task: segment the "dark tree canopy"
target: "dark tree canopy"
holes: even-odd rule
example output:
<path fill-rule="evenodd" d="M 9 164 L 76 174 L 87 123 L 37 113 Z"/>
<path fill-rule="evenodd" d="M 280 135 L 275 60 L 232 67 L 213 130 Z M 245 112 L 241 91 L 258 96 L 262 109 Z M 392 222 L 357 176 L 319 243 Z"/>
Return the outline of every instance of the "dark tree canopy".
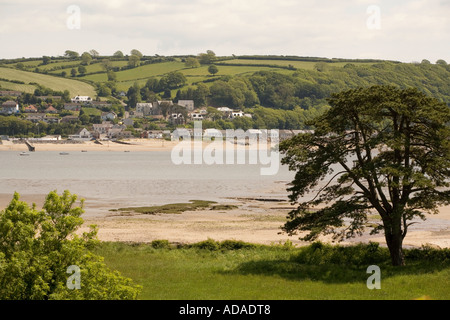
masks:
<path fill-rule="evenodd" d="M 329 100 L 330 110 L 312 121 L 313 133 L 301 134 L 281 144 L 281 151 L 285 156 L 282 163 L 289 165 L 290 169 L 297 172 L 290 188 L 290 200 L 295 203 L 302 201 L 296 210 L 291 211 L 283 230 L 292 235 L 300 231 L 309 231 L 303 240 L 315 240 L 319 235 L 333 234 L 336 241 L 362 234 L 367 227 L 368 215 L 375 213 L 381 216 L 380 224 L 372 230 L 373 234 L 383 230 L 391 255 L 393 265 L 404 265 L 402 245 L 413 219 L 418 218 L 425 219 L 425 214 L 437 214 L 439 206 L 450 204 L 449 178 L 450 174 L 450 110 L 447 105 L 414 89 L 398 89 L 387 85 L 352 90 L 333 95 Z M 313 194 L 313 199 L 303 198 L 309 194 Z"/>

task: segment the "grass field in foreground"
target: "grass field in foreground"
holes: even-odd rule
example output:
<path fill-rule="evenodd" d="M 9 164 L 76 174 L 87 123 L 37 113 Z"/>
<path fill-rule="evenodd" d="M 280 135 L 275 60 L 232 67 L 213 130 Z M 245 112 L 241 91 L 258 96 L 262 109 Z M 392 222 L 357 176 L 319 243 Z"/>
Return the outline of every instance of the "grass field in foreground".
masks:
<path fill-rule="evenodd" d="M 30 83 L 37 83 L 43 86 L 51 89 L 56 91 L 60 91 L 69 90 L 71 96 L 79 95 L 88 96 L 92 96 L 92 97 L 96 95 L 94 87 L 86 83 L 79 81 L 68 79 L 47 75 L 24 71 L 8 68 L 4 68 L 0 67 L 0 78 L 4 78 L 4 79 L 21 81 L 28 85 Z"/>
<path fill-rule="evenodd" d="M 411 252 L 408 256 L 408 266 L 400 268 L 390 266 L 386 250 L 380 247 L 374 251 L 370 248 L 336 249 L 318 248 L 313 246 L 302 248 L 294 248 L 290 246 L 261 246 L 232 242 L 218 243 L 209 239 L 206 242 L 178 249 L 167 248 L 167 242 L 155 242 L 151 245 L 135 245 L 116 243 L 102 243 L 96 252 L 105 258 L 105 263 L 125 276 L 133 279 L 135 283 L 143 285 L 140 300 L 355 300 L 411 300 L 426 297 L 437 300 L 446 300 L 450 298 L 450 253 L 445 251 L 446 258 L 434 260 L 427 256 L 426 252 L 419 254 L 420 258 L 413 259 L 417 253 Z M 381 269 L 381 290 L 369 290 L 366 283 L 371 274 L 367 274 L 368 266 L 374 264 L 367 256 L 367 250 L 372 250 L 374 259 L 380 259 L 378 264 Z"/>

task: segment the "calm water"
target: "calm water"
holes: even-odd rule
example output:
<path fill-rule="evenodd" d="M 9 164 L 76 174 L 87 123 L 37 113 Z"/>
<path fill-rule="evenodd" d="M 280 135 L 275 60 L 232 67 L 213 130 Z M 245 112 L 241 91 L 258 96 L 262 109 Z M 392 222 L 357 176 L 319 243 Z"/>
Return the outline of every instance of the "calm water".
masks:
<path fill-rule="evenodd" d="M 0 194 L 11 194 L 15 191 L 28 195 L 44 195 L 53 190 L 60 192 L 67 190 L 87 199 L 87 204 L 108 205 L 113 208 L 117 205 L 130 205 L 134 206 L 170 203 L 197 199 L 202 200 L 222 201 L 229 197 L 255 197 L 286 198 L 285 184 L 293 179 L 294 173 L 282 166 L 276 176 L 260 176 L 260 165 L 176 165 L 171 161 L 171 152 L 70 152 L 65 157 L 56 152 L 40 152 L 30 153 L 30 156 L 19 156 L 19 152 L 3 151 L 0 154 Z"/>

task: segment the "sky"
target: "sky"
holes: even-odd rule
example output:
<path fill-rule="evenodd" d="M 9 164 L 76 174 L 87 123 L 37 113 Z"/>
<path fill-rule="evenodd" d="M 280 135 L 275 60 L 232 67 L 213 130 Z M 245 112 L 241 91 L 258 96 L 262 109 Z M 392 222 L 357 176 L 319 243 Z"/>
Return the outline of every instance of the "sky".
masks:
<path fill-rule="evenodd" d="M 102 55 L 111 55 L 119 50 L 128 55 L 132 49 L 137 49 L 145 55 L 194 55 L 211 50 L 220 56 L 241 55 L 288 55 L 333 58 L 366 59 L 380 59 L 407 62 L 419 62 L 426 59 L 432 62 L 442 58 L 450 64 L 450 0 L 340 0 L 172 0 L 69 0 L 0 0 L 0 58 L 40 57 L 44 55 L 61 57 L 67 49 L 81 53 L 94 49 Z"/>

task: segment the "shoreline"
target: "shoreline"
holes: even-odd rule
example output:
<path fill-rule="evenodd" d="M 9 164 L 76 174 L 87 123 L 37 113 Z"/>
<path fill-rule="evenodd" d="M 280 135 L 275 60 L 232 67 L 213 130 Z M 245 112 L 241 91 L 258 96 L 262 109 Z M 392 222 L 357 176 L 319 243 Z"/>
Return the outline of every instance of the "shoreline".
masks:
<path fill-rule="evenodd" d="M 87 141 L 79 143 L 35 143 L 32 145 L 36 148 L 35 152 L 46 151 L 65 151 L 80 152 L 84 151 L 91 152 L 95 151 L 112 152 L 135 151 L 168 151 L 175 147 L 178 142 L 162 140 L 136 139 L 124 141 L 131 144 L 122 144 L 109 141 L 102 141 L 101 145 L 91 141 Z M 3 144 L 0 144 L 0 151 L 23 152 L 28 152 L 28 146 L 24 143 L 6 143 L 3 140 Z"/>
<path fill-rule="evenodd" d="M 202 141 L 202 142 L 194 141 L 190 144 L 177 141 L 170 141 L 159 139 L 132 139 L 123 141 L 125 144 L 118 143 L 110 141 L 101 141 L 101 145 L 91 141 L 84 141 L 80 143 L 61 142 L 49 143 L 34 143 L 33 145 L 36 149 L 35 153 L 41 151 L 80 152 L 84 151 L 99 152 L 122 152 L 127 151 L 134 152 L 171 151 L 178 146 L 192 147 L 194 150 L 200 148 L 204 150 L 208 147 L 214 147 L 225 150 L 228 148 L 232 148 L 250 150 L 267 150 L 267 144 L 263 144 L 253 143 L 247 146 L 241 145 L 235 145 L 226 141 L 222 143 Z M 12 143 L 9 141 L 4 141 L 0 146 L 0 151 L 23 152 L 28 152 L 28 146 L 24 143 Z"/>

